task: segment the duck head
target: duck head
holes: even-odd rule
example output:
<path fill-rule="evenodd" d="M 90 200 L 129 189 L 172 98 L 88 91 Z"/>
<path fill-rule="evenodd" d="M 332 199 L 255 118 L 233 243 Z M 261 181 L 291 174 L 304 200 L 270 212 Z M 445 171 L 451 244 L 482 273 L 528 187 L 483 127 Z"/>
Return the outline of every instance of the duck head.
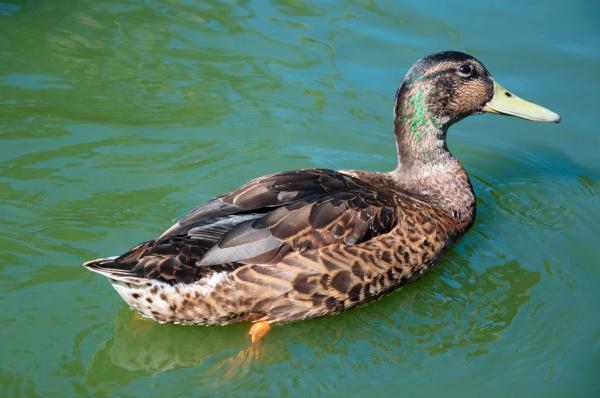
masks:
<path fill-rule="evenodd" d="M 495 81 L 487 69 L 479 60 L 465 53 L 450 51 L 429 54 L 414 64 L 406 75 L 397 93 L 394 114 L 394 125 L 397 137 L 400 157 L 403 164 L 418 159 L 429 161 L 436 158 L 436 151 L 448 152 L 445 145 L 445 135 L 448 127 L 467 116 L 487 112 L 513 116 L 529 120 L 560 123 L 559 115 L 543 107 L 522 99 L 504 88 Z"/>

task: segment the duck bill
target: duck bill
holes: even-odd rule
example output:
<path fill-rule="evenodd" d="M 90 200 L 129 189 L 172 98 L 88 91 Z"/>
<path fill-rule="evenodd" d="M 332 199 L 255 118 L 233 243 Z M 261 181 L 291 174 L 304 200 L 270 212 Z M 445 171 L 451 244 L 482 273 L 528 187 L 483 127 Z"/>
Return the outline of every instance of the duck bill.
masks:
<path fill-rule="evenodd" d="M 534 121 L 551 122 L 559 123 L 561 119 L 559 115 L 543 107 L 527 101 L 511 93 L 494 80 L 494 94 L 491 100 L 483 107 L 483 111 L 493 113 L 508 115 Z"/>

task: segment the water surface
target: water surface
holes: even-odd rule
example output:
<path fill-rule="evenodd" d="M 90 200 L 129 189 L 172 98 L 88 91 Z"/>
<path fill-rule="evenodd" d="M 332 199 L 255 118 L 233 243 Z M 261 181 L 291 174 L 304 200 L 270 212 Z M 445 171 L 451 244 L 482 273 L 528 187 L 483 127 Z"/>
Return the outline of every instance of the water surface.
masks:
<path fill-rule="evenodd" d="M 460 3 L 432 6 L 418 1 L 268 2 L 116 1 L 37 1 L 0 3 L 0 396 L 301 396 L 404 395 L 412 397 L 450 396 L 589 397 L 600 395 L 599 235 L 600 231 L 600 142 L 597 125 L 600 59 L 600 7 L 591 1 Z M 162 325 L 135 317 L 104 279 L 81 268 L 83 260 L 120 253 L 134 244 L 156 236 L 193 206 L 259 175 L 280 170 L 313 167 L 389 170 L 396 166 L 390 115 L 395 90 L 407 69 L 425 53 L 447 49 L 464 50 L 481 59 L 505 88 L 561 113 L 561 125 L 539 124 L 491 115 L 470 118 L 451 128 L 448 145 L 469 171 L 478 199 L 478 222 L 427 277 L 375 303 L 338 316 L 277 326 L 266 337 L 263 354 L 247 374 L 225 380 L 224 363 L 247 345 L 247 325 L 208 328 Z"/>

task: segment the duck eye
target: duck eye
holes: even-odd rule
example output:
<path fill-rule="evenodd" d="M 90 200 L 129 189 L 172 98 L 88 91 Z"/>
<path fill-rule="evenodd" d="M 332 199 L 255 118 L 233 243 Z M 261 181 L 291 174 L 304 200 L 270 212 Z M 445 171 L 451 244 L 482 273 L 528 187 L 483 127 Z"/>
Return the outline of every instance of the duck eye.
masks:
<path fill-rule="evenodd" d="M 472 67 L 468 64 L 464 64 L 460 66 L 458 70 L 461 75 L 465 76 L 469 76 L 471 75 L 473 71 Z"/>

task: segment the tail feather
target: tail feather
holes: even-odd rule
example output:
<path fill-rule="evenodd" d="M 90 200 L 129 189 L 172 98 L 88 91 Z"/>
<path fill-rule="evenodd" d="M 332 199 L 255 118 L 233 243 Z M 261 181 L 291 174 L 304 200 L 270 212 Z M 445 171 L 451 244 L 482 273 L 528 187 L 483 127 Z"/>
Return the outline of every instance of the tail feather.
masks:
<path fill-rule="evenodd" d="M 90 270 L 100 274 L 111 279 L 128 281 L 132 278 L 140 280 L 139 276 L 132 272 L 133 268 L 138 262 L 139 258 L 143 255 L 147 248 L 151 247 L 154 241 L 148 241 L 139 244 L 126 253 L 120 256 L 115 256 L 97 259 L 85 262 L 83 266 Z"/>
<path fill-rule="evenodd" d="M 101 258 L 85 262 L 83 266 L 92 271 L 100 274 L 111 279 L 118 279 L 131 278 L 132 274 L 128 270 L 117 267 L 117 263 L 116 260 L 120 257 L 116 256 L 112 256 L 114 257 Z"/>
<path fill-rule="evenodd" d="M 84 262 L 82 265 L 86 267 L 101 266 L 105 264 L 110 264 L 114 263 L 118 256 L 110 256 L 112 257 L 100 258 Z"/>

